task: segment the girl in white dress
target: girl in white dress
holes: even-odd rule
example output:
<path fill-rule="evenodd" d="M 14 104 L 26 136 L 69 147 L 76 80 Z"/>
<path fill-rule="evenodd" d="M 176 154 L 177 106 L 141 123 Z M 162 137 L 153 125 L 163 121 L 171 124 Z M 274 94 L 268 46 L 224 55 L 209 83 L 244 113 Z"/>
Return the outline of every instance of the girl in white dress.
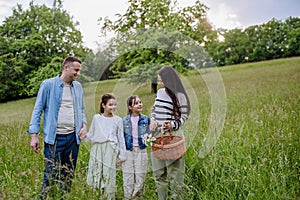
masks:
<path fill-rule="evenodd" d="M 111 94 L 104 94 L 101 101 L 100 106 L 100 113 L 94 115 L 86 140 L 92 142 L 90 153 L 89 165 L 87 179 L 87 184 L 93 188 L 100 190 L 101 195 L 106 199 L 115 199 L 116 185 L 116 167 L 120 166 L 122 162 L 126 159 L 125 152 L 125 143 L 123 133 L 123 124 L 122 119 L 118 116 L 114 115 L 116 108 L 116 101 L 115 97 Z"/>

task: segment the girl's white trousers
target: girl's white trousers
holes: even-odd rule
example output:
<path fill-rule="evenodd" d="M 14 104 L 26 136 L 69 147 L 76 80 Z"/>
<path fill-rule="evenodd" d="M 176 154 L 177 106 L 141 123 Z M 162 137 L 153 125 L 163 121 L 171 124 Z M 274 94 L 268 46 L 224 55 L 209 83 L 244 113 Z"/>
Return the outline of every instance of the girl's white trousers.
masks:
<path fill-rule="evenodd" d="M 146 176 L 148 164 L 148 157 L 146 148 L 141 150 L 139 147 L 133 147 L 132 151 L 127 150 L 126 153 L 127 158 L 125 162 L 124 161 L 122 165 L 123 181 L 124 195 L 125 199 L 131 199 L 137 195 L 142 196 L 143 194 L 144 184 Z"/>

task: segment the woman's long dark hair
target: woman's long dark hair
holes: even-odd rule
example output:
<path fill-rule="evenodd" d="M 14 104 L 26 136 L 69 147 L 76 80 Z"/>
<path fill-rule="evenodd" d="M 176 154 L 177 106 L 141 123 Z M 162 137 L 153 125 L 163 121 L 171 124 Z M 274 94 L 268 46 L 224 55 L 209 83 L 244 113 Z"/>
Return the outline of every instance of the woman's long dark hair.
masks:
<path fill-rule="evenodd" d="M 112 94 L 106 93 L 108 94 L 104 94 L 101 99 L 100 106 L 100 112 L 99 110 L 100 113 L 98 114 L 103 114 L 104 112 L 104 108 L 102 106 L 103 103 L 105 106 L 110 99 L 115 99 L 115 96 Z"/>
<path fill-rule="evenodd" d="M 168 66 L 167 66 L 165 67 L 164 67 L 158 71 L 158 75 L 160 76 L 163 83 L 165 87 L 165 89 L 167 93 L 170 97 L 172 101 L 173 105 L 173 110 L 175 117 L 175 119 L 179 119 L 181 116 L 181 106 L 178 99 L 176 95 L 178 93 L 183 93 L 185 96 L 187 100 L 187 115 L 189 115 L 190 111 L 190 104 L 189 99 L 182 83 L 177 73 L 172 67 Z"/>

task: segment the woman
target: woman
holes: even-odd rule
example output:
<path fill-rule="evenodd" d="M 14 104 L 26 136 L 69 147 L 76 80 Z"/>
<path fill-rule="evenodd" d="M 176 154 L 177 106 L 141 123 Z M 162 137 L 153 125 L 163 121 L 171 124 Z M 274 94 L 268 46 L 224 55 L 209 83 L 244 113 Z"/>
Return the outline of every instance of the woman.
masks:
<path fill-rule="evenodd" d="M 155 101 L 151 114 L 151 119 L 150 130 L 156 133 L 156 135 L 160 134 L 161 127 L 173 132 L 171 134 L 183 135 L 182 126 L 189 116 L 190 110 L 190 102 L 182 83 L 176 71 L 171 67 L 163 67 L 158 73 L 158 82 L 162 87 L 157 91 L 157 95 Z M 153 173 L 155 180 L 159 200 L 164 200 L 168 198 L 168 189 L 170 183 L 171 194 L 173 199 L 183 199 L 184 177 L 185 163 L 184 158 L 169 161 L 158 159 L 152 155 L 152 161 Z"/>

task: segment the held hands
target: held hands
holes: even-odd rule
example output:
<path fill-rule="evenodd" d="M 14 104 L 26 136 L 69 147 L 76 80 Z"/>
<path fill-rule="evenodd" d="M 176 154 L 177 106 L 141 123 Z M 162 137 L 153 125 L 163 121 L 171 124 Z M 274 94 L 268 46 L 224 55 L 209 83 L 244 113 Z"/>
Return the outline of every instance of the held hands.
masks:
<path fill-rule="evenodd" d="M 39 153 L 38 152 L 40 148 L 40 144 L 37 134 L 31 134 L 31 141 L 30 145 L 32 149 L 35 153 Z"/>
<path fill-rule="evenodd" d="M 116 162 L 116 166 L 117 168 L 121 167 L 123 161 L 118 158 L 117 158 Z"/>
<path fill-rule="evenodd" d="M 81 140 L 85 139 L 87 136 L 87 129 L 86 124 L 83 124 L 83 125 L 80 131 L 79 132 L 79 136 Z"/>

